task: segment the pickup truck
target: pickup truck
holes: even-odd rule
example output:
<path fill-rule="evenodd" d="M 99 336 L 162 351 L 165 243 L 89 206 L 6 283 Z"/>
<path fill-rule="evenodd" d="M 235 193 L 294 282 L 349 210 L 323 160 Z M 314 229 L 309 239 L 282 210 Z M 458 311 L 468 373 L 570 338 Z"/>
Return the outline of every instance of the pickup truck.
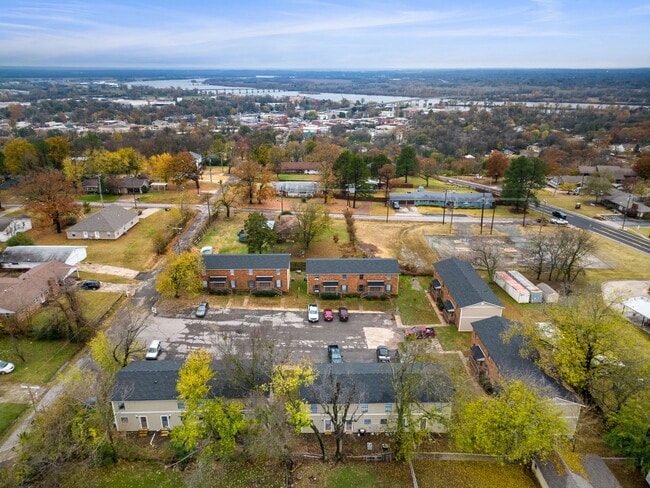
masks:
<path fill-rule="evenodd" d="M 340 349 L 338 345 L 328 345 L 328 354 L 330 362 L 331 363 L 342 363 L 343 361 Z"/>

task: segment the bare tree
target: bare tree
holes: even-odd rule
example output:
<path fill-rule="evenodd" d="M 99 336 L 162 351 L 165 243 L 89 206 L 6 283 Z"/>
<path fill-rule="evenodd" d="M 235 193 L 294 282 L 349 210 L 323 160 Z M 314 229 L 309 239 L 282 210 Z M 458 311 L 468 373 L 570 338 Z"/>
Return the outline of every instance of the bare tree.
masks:
<path fill-rule="evenodd" d="M 314 384 L 313 391 L 323 411 L 331 422 L 336 443 L 335 460 L 340 461 L 344 460 L 343 449 L 343 442 L 346 430 L 346 424 L 354 423 L 364 415 L 359 405 L 365 400 L 366 392 L 358 388 L 345 369 L 340 370 L 329 365 L 326 370 L 322 372 Z"/>
<path fill-rule="evenodd" d="M 546 235 L 538 234 L 530 239 L 527 245 L 526 252 L 526 264 L 529 269 L 536 274 L 536 280 L 539 280 L 543 272 L 547 271 L 550 242 Z"/>
<path fill-rule="evenodd" d="M 488 275 L 488 280 L 492 283 L 496 271 L 500 264 L 503 253 L 503 246 L 493 239 L 483 238 L 475 242 L 477 243 L 472 248 L 472 263 L 475 267 L 486 270 Z"/>
<path fill-rule="evenodd" d="M 557 239 L 555 239 L 556 244 L 561 251 L 561 258 L 558 270 L 558 276 L 568 288 L 571 284 L 584 269 L 584 259 L 589 253 L 593 251 L 595 244 L 592 233 L 587 230 L 562 229 L 558 232 Z"/>

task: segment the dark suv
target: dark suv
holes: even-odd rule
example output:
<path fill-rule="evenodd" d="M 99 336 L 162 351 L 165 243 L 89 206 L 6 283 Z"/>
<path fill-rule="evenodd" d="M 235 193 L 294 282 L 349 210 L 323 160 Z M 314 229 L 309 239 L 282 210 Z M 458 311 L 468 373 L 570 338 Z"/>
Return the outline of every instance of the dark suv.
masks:
<path fill-rule="evenodd" d="M 560 219 L 565 220 L 567 219 L 567 215 L 565 213 L 558 211 L 553 211 L 552 214 L 552 216 L 557 218 Z"/>
<path fill-rule="evenodd" d="M 349 317 L 348 309 L 344 307 L 340 307 L 338 310 L 338 317 L 340 321 L 348 321 Z"/>
<path fill-rule="evenodd" d="M 81 288 L 85 290 L 95 290 L 99 289 L 101 285 L 99 281 L 95 280 L 87 280 L 82 283 Z"/>

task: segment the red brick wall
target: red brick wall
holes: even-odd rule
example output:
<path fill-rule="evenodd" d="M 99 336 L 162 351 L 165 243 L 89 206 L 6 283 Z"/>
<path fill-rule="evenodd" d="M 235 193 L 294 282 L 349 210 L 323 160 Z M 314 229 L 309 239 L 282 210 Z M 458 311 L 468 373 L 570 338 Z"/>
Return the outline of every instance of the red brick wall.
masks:
<path fill-rule="evenodd" d="M 235 269 L 231 275 L 231 270 L 206 270 L 206 274 L 205 279 L 208 283 L 209 289 L 223 289 L 232 290 L 231 281 L 236 280 L 236 286 L 235 290 L 250 290 L 249 281 L 255 281 L 257 277 L 269 276 L 273 279 L 269 285 L 273 288 L 278 288 L 284 292 L 288 292 L 290 283 L 289 269 L 281 269 L 279 274 L 276 274 L 276 269 L 253 269 L 250 275 L 249 270 Z M 226 281 L 223 288 L 215 287 L 215 283 L 210 283 L 210 277 L 225 277 Z M 282 287 L 277 287 L 276 284 L 277 279 L 282 281 Z"/>
<path fill-rule="evenodd" d="M 314 274 L 307 275 L 308 293 L 313 294 L 315 285 L 320 287 L 320 293 L 335 292 L 351 295 L 356 295 L 360 293 L 372 292 L 368 286 L 368 281 L 378 281 L 391 286 L 391 290 L 385 292 L 395 296 L 399 293 L 399 274 L 390 275 L 390 279 L 387 279 L 387 274 L 363 274 L 363 278 L 360 278 L 360 274 L 355 273 L 353 274 L 346 274 L 346 279 L 343 279 L 343 274 L 319 274 L 317 280 Z M 336 290 L 329 290 L 324 287 L 324 283 L 330 281 L 337 281 L 338 285 Z M 347 285 L 347 291 L 342 291 L 342 285 Z M 363 291 L 359 292 L 359 285 L 363 285 Z"/>

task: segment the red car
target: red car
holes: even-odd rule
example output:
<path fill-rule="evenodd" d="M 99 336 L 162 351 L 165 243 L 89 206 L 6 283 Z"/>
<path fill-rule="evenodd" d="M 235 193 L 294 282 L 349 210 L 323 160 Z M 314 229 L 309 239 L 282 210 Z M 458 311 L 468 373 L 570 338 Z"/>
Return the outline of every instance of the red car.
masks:
<path fill-rule="evenodd" d="M 327 308 L 329 309 L 324 309 L 323 314 L 323 319 L 326 321 L 333 321 L 334 317 L 334 315 L 332 309 L 331 309 Z"/>
<path fill-rule="evenodd" d="M 414 326 L 406 330 L 406 336 L 412 336 L 418 339 L 425 338 L 432 338 L 436 336 L 434 328 L 430 327 L 420 326 Z"/>

